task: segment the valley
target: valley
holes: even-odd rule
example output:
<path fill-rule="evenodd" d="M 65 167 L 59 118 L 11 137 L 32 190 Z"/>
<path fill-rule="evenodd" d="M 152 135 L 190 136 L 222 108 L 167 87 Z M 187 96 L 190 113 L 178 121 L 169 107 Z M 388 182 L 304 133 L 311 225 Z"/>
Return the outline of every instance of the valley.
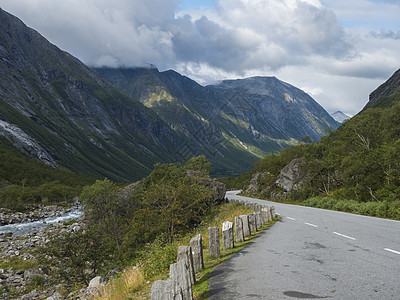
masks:
<path fill-rule="evenodd" d="M 104 292 L 99 286 L 116 288 L 109 292 L 117 298 L 138 297 L 148 300 L 151 284 L 158 279 L 166 279 L 170 264 L 175 262 L 179 245 L 188 243 L 188 238 L 201 231 L 208 243 L 207 226 L 219 227 L 224 219 L 235 220 L 235 216 L 250 213 L 248 206 L 227 203 L 226 195 L 234 199 L 253 197 L 257 202 L 282 207 L 282 214 L 306 211 L 299 208 L 287 210 L 285 203 L 395 220 L 400 219 L 400 69 L 371 93 L 368 102 L 360 112 L 351 117 L 339 110 L 330 115 L 309 93 L 274 76 L 253 76 L 231 79 L 214 78 L 214 83 L 202 85 L 172 69 L 161 71 L 155 66 L 89 66 L 50 42 L 37 31 L 25 25 L 22 20 L 0 8 L 0 299 L 94 299 Z M 285 223 L 278 231 L 289 230 L 292 238 L 283 242 L 280 247 L 290 247 L 296 236 L 296 224 L 288 224 L 289 216 L 282 216 Z M 138 279 L 124 287 L 124 293 L 114 286 L 131 270 Z M 92 289 L 93 279 L 99 276 L 106 280 Z M 333 249 L 333 237 L 324 235 L 326 245 Z M 206 281 L 207 286 L 196 299 L 207 295 L 209 287 Z M 234 195 L 226 190 L 241 190 L 241 196 Z M 297 275 L 288 274 L 286 278 L 296 281 Z M 397 249 L 398 243 L 395 239 L 389 247 Z M 305 223 L 315 229 L 320 225 Z"/>

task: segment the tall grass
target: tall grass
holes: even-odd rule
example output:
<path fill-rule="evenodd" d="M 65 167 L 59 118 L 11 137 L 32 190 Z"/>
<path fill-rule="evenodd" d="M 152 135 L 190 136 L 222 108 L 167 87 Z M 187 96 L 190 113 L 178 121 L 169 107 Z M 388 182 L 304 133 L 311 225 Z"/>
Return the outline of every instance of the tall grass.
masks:
<path fill-rule="evenodd" d="M 363 215 L 400 220 L 400 200 L 389 202 L 385 201 L 377 202 L 379 201 L 369 202 L 359 202 L 352 200 L 340 200 L 335 198 L 327 197 L 315 197 L 306 200 L 302 202 L 302 205 L 326 209 L 328 209 L 346 212 Z"/>
<path fill-rule="evenodd" d="M 156 280 L 169 278 L 169 265 L 176 262 L 177 252 L 179 245 L 188 245 L 191 238 L 200 233 L 202 235 L 204 254 L 205 258 L 208 257 L 208 227 L 217 226 L 221 228 L 223 221 L 234 221 L 235 216 L 249 213 L 251 211 L 242 205 L 224 204 L 213 208 L 203 221 L 199 227 L 194 229 L 190 234 L 180 237 L 172 243 L 164 243 L 162 238 L 157 239 L 153 242 L 148 244 L 140 251 L 130 267 L 126 268 L 122 274 L 103 288 L 101 294 L 96 299 L 106 300 L 139 299 L 149 299 L 149 295 L 152 283 Z M 222 258 L 207 264 L 208 275 L 214 265 L 225 259 L 230 254 L 234 252 L 234 249 L 226 252 L 222 252 Z M 203 279 L 202 284 L 207 287 L 201 287 L 200 290 L 208 289 L 207 277 Z M 197 299 L 201 299 L 204 292 L 199 291 Z"/>

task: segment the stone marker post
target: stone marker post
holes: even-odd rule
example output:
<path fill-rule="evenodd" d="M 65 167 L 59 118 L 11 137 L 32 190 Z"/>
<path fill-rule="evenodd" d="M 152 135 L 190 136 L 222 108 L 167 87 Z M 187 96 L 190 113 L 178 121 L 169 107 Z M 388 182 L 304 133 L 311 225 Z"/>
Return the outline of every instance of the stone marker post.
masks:
<path fill-rule="evenodd" d="M 250 237 L 251 233 L 249 222 L 249 216 L 247 215 L 241 215 L 240 218 L 242 222 L 243 226 L 243 230 L 244 238 Z"/>
<path fill-rule="evenodd" d="M 170 277 L 173 283 L 174 289 L 174 298 L 172 299 L 192 300 L 193 298 L 189 268 L 185 261 L 186 260 L 179 260 L 178 262 L 170 265 Z"/>
<path fill-rule="evenodd" d="M 268 206 L 266 207 L 264 207 L 261 212 L 262 212 L 265 223 L 268 223 L 270 221 L 269 218 L 269 210 Z"/>
<path fill-rule="evenodd" d="M 259 229 L 263 226 L 263 222 L 262 219 L 263 219 L 261 211 L 257 211 L 255 214 L 256 223 L 256 227 Z"/>
<path fill-rule="evenodd" d="M 202 242 L 202 238 L 201 234 L 198 234 L 198 235 L 191 239 L 190 242 L 190 246 L 192 251 L 193 263 L 195 273 L 199 272 L 199 271 L 204 269 L 203 250 Z"/>
<path fill-rule="evenodd" d="M 252 214 L 248 214 L 249 218 L 250 231 L 252 232 L 256 232 L 257 230 L 256 222 L 255 217 L 255 213 L 250 213 Z"/>
<path fill-rule="evenodd" d="M 275 211 L 275 206 L 271 206 L 271 216 L 273 220 L 276 216 Z"/>
<path fill-rule="evenodd" d="M 243 224 L 243 223 L 240 217 L 236 216 L 235 217 L 235 226 L 236 240 L 237 244 L 238 242 L 242 242 L 244 241 Z"/>
<path fill-rule="evenodd" d="M 193 260 L 191 248 L 190 246 L 179 246 L 178 249 L 177 261 L 182 260 L 184 260 L 188 267 L 190 275 L 191 284 L 192 286 L 195 282 L 195 273 L 193 264 Z"/>
<path fill-rule="evenodd" d="M 168 280 L 159 280 L 154 282 L 151 289 L 151 300 L 173 300 L 177 298 L 182 297 L 182 296 L 181 292 L 180 295 L 176 295 L 175 290 L 175 288 L 171 279 L 166 279 Z"/>
<path fill-rule="evenodd" d="M 219 232 L 219 228 L 217 227 L 209 227 L 208 230 L 209 250 L 209 256 L 213 258 L 221 257 L 220 256 L 220 249 Z"/>
<path fill-rule="evenodd" d="M 225 221 L 222 225 L 222 232 L 223 244 L 223 248 L 226 249 L 233 248 L 234 246 L 234 240 L 233 223 L 229 221 Z"/>

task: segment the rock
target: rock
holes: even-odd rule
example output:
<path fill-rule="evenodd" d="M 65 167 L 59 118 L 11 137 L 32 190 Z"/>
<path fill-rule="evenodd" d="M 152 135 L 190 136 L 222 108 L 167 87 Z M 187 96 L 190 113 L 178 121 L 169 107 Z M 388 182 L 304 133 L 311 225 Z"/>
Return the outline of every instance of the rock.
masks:
<path fill-rule="evenodd" d="M 233 227 L 233 223 L 229 221 L 225 221 L 222 225 L 222 230 L 223 244 L 223 248 L 225 249 L 229 249 L 234 247 L 234 238 Z"/>
<path fill-rule="evenodd" d="M 24 279 L 27 281 L 31 280 L 36 276 L 41 276 L 45 275 L 44 271 L 39 267 L 35 267 L 37 268 L 34 268 L 24 271 Z"/>
<path fill-rule="evenodd" d="M 22 296 L 21 297 L 20 299 L 23 300 L 40 299 L 40 295 L 37 289 L 32 290 L 30 293 L 29 293 Z M 57 299 L 62 299 L 60 298 L 59 298 Z"/>
<path fill-rule="evenodd" d="M 57 292 L 56 292 L 51 296 L 46 298 L 46 300 L 58 300 L 64 298 Z"/>
<path fill-rule="evenodd" d="M 249 216 L 247 215 L 241 215 L 240 218 L 242 222 L 243 226 L 243 230 L 244 238 L 250 237 L 251 233 L 249 221 Z"/>
<path fill-rule="evenodd" d="M 209 250 L 209 256 L 213 258 L 217 258 L 220 257 L 220 246 L 219 235 L 219 231 L 218 227 L 209 227 L 208 230 Z"/>
<path fill-rule="evenodd" d="M 202 238 L 201 234 L 198 234 L 198 235 L 191 239 L 190 242 L 190 246 L 192 251 L 193 263 L 195 273 L 199 272 L 199 271 L 204 269 L 203 250 L 202 242 Z"/>
<path fill-rule="evenodd" d="M 302 184 L 306 181 L 307 177 L 307 171 L 303 167 L 306 163 L 306 158 L 298 158 L 293 160 L 281 170 L 280 174 L 277 179 L 276 184 L 282 188 L 286 192 L 293 190 L 297 191 L 301 188 Z"/>
<path fill-rule="evenodd" d="M 13 233 L 10 231 L 4 231 L 6 232 L 2 232 L 4 233 L 2 234 L 4 238 L 8 238 L 12 237 Z"/>
<path fill-rule="evenodd" d="M 262 172 L 264 173 L 257 173 L 253 174 L 249 185 L 244 192 L 245 194 L 250 195 L 256 195 L 259 193 L 260 189 L 260 184 L 257 182 L 261 179 L 264 179 L 267 175 L 269 173 Z"/>
<path fill-rule="evenodd" d="M 201 184 L 208 188 L 211 188 L 213 192 L 213 205 L 218 204 L 223 202 L 225 198 L 226 190 L 226 185 L 215 180 L 208 178 L 203 178 L 200 180 L 200 184 Z"/>
<path fill-rule="evenodd" d="M 94 288 L 98 288 L 98 289 L 102 287 L 102 285 L 103 287 L 105 282 L 102 276 L 97 276 L 93 278 L 89 283 L 88 287 L 89 289 Z"/>
<path fill-rule="evenodd" d="M 179 246 L 178 248 L 177 261 L 182 260 L 184 260 L 187 265 L 189 270 L 191 283 L 192 285 L 194 284 L 196 279 L 195 277 L 195 273 L 193 263 L 193 259 L 192 252 L 190 246 Z"/>

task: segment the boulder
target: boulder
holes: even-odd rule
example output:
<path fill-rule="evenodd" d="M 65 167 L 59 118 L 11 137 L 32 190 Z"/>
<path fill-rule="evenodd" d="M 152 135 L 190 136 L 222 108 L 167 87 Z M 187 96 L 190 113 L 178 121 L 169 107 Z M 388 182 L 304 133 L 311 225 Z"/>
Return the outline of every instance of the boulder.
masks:
<path fill-rule="evenodd" d="M 293 160 L 281 170 L 280 174 L 277 179 L 276 184 L 284 190 L 284 192 L 288 192 L 292 190 L 296 191 L 300 189 L 302 185 L 307 179 L 307 171 L 304 167 L 306 163 L 306 158 L 298 158 Z"/>

